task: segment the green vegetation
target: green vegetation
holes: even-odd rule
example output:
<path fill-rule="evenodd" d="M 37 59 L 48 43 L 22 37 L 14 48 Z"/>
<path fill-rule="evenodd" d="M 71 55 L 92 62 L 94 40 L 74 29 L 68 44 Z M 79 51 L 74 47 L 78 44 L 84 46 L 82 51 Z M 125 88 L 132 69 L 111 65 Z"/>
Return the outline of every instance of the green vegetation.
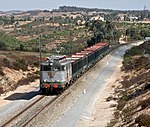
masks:
<path fill-rule="evenodd" d="M 121 35 L 120 31 L 115 28 L 115 24 L 112 22 L 108 21 L 104 22 L 100 21 L 91 21 L 93 22 L 89 22 L 85 25 L 89 28 L 89 30 L 93 32 L 93 37 L 89 40 L 87 41 L 87 45 L 90 46 L 96 43 L 103 41 L 109 42 L 111 45 L 113 42 L 118 43 L 119 41 L 119 39 Z"/>
<path fill-rule="evenodd" d="M 16 59 L 16 61 L 14 61 L 13 65 L 14 69 L 19 70 L 19 69 L 23 70 L 27 70 L 28 65 L 26 60 L 22 58 L 18 58 L 20 59 Z"/>
<path fill-rule="evenodd" d="M 21 42 L 16 39 L 13 37 L 6 34 L 2 32 L 0 32 L 0 49 L 5 50 L 14 50 L 21 45 Z"/>
<path fill-rule="evenodd" d="M 30 52 L 25 52 L 21 54 L 18 52 L 13 51 L 13 53 L 4 54 L 0 54 L 2 57 L 0 59 L 1 66 L 5 67 L 9 67 L 10 69 L 21 70 L 19 69 L 26 71 L 28 70 L 28 66 L 33 67 L 38 67 L 39 65 L 39 59 L 38 54 L 33 54 Z"/>
<path fill-rule="evenodd" d="M 4 65 L 10 68 L 12 68 L 16 70 L 21 70 L 19 69 L 23 70 L 27 70 L 28 65 L 26 60 L 22 58 L 16 58 L 16 60 L 10 61 L 10 59 L 4 58 L 3 61 Z"/>
<path fill-rule="evenodd" d="M 139 66 L 135 63 L 137 62 L 139 62 L 134 59 L 133 61 L 133 57 L 136 56 L 141 55 L 139 56 L 149 55 L 150 53 L 150 45 L 149 41 L 147 41 L 139 46 L 132 47 L 131 49 L 127 50 L 124 56 L 124 59 L 123 64 L 125 69 L 137 68 L 135 67 Z M 148 58 L 142 57 L 141 56 L 141 60 L 146 61 L 142 63 L 143 65 L 146 64 L 144 65 L 148 64 L 147 61 L 148 63 Z"/>
<path fill-rule="evenodd" d="M 0 16 L 0 24 L 3 25 L 9 25 L 14 23 L 15 21 L 14 16 L 9 17 L 3 16 L 5 17 Z"/>
<path fill-rule="evenodd" d="M 127 36 L 128 41 L 131 41 L 143 39 L 147 36 L 150 36 L 150 23 L 129 22 L 131 14 L 133 16 L 139 17 L 140 18 L 132 21 L 139 21 L 142 16 L 143 11 L 124 11 L 104 9 L 90 9 L 86 8 L 62 6 L 58 9 L 52 11 L 52 12 L 45 10 L 41 13 L 50 13 L 50 15 L 53 15 L 53 12 L 67 12 L 57 16 L 56 15 L 48 17 L 43 14 L 43 17 L 38 15 L 42 11 L 28 11 L 31 16 L 25 16 L 18 20 L 16 15 L 8 16 L 0 16 L 0 24 L 4 33 L 0 33 L 0 49 L 5 50 L 29 51 L 39 52 L 39 36 L 42 35 L 42 40 L 41 38 L 43 52 L 48 52 L 55 51 L 54 49 L 57 47 L 63 46 L 69 50 L 70 46 L 68 45 L 70 41 L 70 32 L 72 32 L 72 52 L 75 52 L 87 46 L 90 46 L 98 42 L 103 41 L 109 42 L 110 44 L 114 44 L 118 43 L 120 37 L 126 38 Z M 96 16 L 104 18 L 104 22 L 97 20 L 90 19 Z M 119 16 L 120 12 L 124 17 L 124 21 L 121 20 Z M 32 14 L 33 15 L 37 15 L 37 18 L 32 19 Z M 92 13 L 91 11 L 96 11 L 96 13 Z M 110 12 L 108 14 L 102 12 Z M 150 17 L 149 13 L 146 17 Z M 84 12 L 78 12 L 79 10 Z M 98 14 L 100 10 L 101 14 Z"/>
<path fill-rule="evenodd" d="M 127 24 L 126 25 L 127 29 L 126 30 L 126 36 L 128 36 L 128 39 L 131 40 L 140 40 L 146 38 L 144 37 L 149 37 L 150 35 L 150 23 L 145 24 L 141 23 L 138 24 L 134 23 L 133 24 L 129 23 Z"/>
<path fill-rule="evenodd" d="M 10 67 L 11 63 L 9 62 L 11 61 L 6 58 L 4 58 L 3 61 L 4 65 L 8 67 Z"/>

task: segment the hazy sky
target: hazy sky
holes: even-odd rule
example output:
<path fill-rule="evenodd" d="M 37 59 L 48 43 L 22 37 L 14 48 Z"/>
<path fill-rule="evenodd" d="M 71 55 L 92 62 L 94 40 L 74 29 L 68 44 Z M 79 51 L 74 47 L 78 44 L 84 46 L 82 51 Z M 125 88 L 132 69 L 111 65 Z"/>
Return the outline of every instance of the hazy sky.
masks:
<path fill-rule="evenodd" d="M 149 11 L 150 9 L 150 0 L 0 0 L 0 11 L 17 10 L 27 10 L 42 9 L 46 9 L 50 10 L 52 9 L 56 9 L 60 6 L 64 5 L 84 7 L 96 8 L 113 9 L 134 10 L 132 9 L 141 10 L 144 8 L 144 4 Z"/>

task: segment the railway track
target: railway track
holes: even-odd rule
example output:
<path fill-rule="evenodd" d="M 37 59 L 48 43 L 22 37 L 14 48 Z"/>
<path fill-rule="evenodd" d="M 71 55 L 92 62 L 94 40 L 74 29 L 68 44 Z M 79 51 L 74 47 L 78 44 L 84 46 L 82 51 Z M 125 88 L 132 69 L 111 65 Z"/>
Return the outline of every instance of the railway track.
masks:
<path fill-rule="evenodd" d="M 34 106 L 36 107 L 35 105 L 39 103 L 40 101 L 46 97 L 46 96 L 43 95 L 44 96 L 42 96 L 33 102 L 28 106 L 21 111 L 15 115 L 2 125 L 0 126 L 3 127 L 7 127 L 11 126 L 20 127 L 24 127 L 28 125 L 33 119 L 45 109 L 49 106 L 59 97 L 60 97 L 60 95 L 56 96 L 47 96 L 48 98 L 51 98 L 51 100 L 49 99 L 49 101 L 47 103 L 37 106 L 41 108 L 37 108 L 39 109 L 32 111 L 35 113 L 30 113 L 29 109 L 30 111 Z M 21 116 L 29 113 L 31 115 L 27 117 L 29 118 L 27 118 L 23 119 L 25 118 Z M 109 51 L 106 53 L 108 54 L 114 49 L 116 48 L 114 48 Z M 21 120 L 24 119 L 23 121 Z"/>
<path fill-rule="evenodd" d="M 38 113 L 37 111 L 32 117 L 29 118 L 31 119 L 27 119 L 29 120 L 25 122 L 21 127 L 24 127 L 29 123 L 40 113 L 47 107 L 55 101 L 60 95 L 59 95 L 54 98 L 42 108 L 39 110 L 38 109 Z"/>
<path fill-rule="evenodd" d="M 25 108 L 21 111 L 16 114 L 7 121 L 2 125 L 0 126 L 3 127 L 7 127 L 11 126 L 24 127 L 35 117 L 43 110 L 52 103 L 60 96 L 58 95 L 59 96 L 54 96 L 50 97 L 48 95 L 48 98 L 46 96 L 43 95 L 41 96 Z M 49 98 L 50 102 L 49 100 L 46 104 L 41 103 L 40 105 L 40 102 L 44 99 L 45 101 L 46 97 L 47 99 Z M 26 116 L 29 115 L 28 117 L 24 119 L 24 116 Z M 39 108 L 37 109 L 39 110 L 34 110 L 37 108 L 35 107 L 41 107 Z M 30 112 L 32 109 L 33 113 Z"/>

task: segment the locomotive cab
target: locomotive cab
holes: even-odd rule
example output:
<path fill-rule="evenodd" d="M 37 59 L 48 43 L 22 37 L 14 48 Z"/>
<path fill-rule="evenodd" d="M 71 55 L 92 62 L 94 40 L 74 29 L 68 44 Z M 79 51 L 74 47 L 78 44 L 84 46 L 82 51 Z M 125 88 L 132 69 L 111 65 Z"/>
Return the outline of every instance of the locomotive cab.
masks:
<path fill-rule="evenodd" d="M 40 89 L 45 92 L 45 90 L 50 93 L 52 91 L 57 90 L 55 91 L 60 91 L 64 89 L 66 85 L 70 81 L 72 72 L 71 71 L 71 63 L 68 61 L 55 61 L 53 62 L 47 62 L 41 63 L 40 68 Z"/>

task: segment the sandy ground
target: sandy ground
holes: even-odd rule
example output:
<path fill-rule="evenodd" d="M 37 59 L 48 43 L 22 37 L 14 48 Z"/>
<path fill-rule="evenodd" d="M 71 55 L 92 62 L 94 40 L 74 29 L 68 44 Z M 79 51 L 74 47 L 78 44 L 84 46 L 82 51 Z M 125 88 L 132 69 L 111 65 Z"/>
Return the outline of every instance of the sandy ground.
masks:
<path fill-rule="evenodd" d="M 0 98 L 0 108 L 4 106 L 13 101 L 15 100 L 10 101 L 12 100 L 5 100 L 5 98 L 9 97 L 11 95 L 16 93 L 26 93 L 32 91 L 36 90 L 34 89 L 38 87 L 39 87 L 39 80 L 35 80 L 37 81 L 31 83 L 28 85 L 19 86 L 16 90 L 12 91 L 9 92 L 1 95 Z M 20 96 L 23 96 L 23 94 L 22 95 L 20 94 Z"/>
<path fill-rule="evenodd" d="M 92 114 L 91 118 L 87 118 L 80 119 L 80 121 L 77 125 L 77 127 L 105 127 L 110 122 L 113 117 L 114 110 L 117 104 L 117 102 L 113 101 L 106 101 L 106 98 L 113 96 L 114 91 L 116 87 L 120 84 L 119 81 L 121 78 L 121 70 L 122 62 L 120 61 L 115 71 L 111 77 L 109 78 L 107 83 L 99 92 L 99 93 L 95 99 L 92 105 L 92 110 L 91 114 Z"/>

